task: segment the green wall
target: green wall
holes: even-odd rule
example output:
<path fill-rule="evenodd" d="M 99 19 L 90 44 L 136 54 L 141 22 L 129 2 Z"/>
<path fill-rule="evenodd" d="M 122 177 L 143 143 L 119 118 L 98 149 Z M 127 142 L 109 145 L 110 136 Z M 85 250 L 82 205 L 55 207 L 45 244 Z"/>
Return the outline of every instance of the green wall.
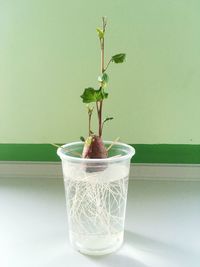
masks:
<path fill-rule="evenodd" d="M 113 65 L 110 74 L 109 98 L 105 103 L 105 114 L 115 118 L 105 129 L 104 135 L 105 139 L 114 139 L 119 135 L 123 141 L 130 143 L 145 143 L 196 144 L 200 143 L 200 41 L 200 1 L 196 0 L 115 0 L 111 1 L 51 0 L 0 0 L 0 143 L 45 143 L 52 142 L 63 143 L 79 139 L 79 135 L 87 135 L 87 116 L 85 106 L 81 102 L 80 95 L 85 87 L 97 85 L 96 78 L 99 73 L 99 45 L 95 28 L 101 25 L 101 15 L 108 15 L 108 29 L 106 37 L 106 53 L 107 57 L 119 52 L 127 52 L 127 63 L 120 65 Z"/>

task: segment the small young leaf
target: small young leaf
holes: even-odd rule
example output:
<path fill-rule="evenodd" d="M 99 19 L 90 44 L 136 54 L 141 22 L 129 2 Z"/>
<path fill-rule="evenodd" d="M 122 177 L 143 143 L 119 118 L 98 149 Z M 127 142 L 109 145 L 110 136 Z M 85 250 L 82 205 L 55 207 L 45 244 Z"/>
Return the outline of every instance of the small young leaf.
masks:
<path fill-rule="evenodd" d="M 104 92 L 103 87 L 101 90 L 101 87 L 98 91 L 98 98 L 100 98 L 96 101 L 98 101 L 108 98 L 108 93 Z"/>
<path fill-rule="evenodd" d="M 102 99 L 104 99 L 108 98 L 108 93 L 102 92 L 101 95 L 102 95 Z"/>
<path fill-rule="evenodd" d="M 107 74 L 104 72 L 102 76 L 102 81 L 106 83 L 108 83 L 109 78 Z"/>
<path fill-rule="evenodd" d="M 100 82 L 104 81 L 102 79 L 102 76 L 98 76 L 98 81 Z"/>
<path fill-rule="evenodd" d="M 83 142 L 85 142 L 85 138 L 82 136 L 80 136 L 80 140 Z"/>
<path fill-rule="evenodd" d="M 104 123 L 110 120 L 111 120 L 115 119 L 112 117 L 108 117 L 102 122 Z"/>
<path fill-rule="evenodd" d="M 88 114 L 88 115 L 92 115 L 94 108 L 95 107 L 91 106 L 93 107 L 89 106 L 89 104 L 85 105 L 87 106 Z"/>
<path fill-rule="evenodd" d="M 106 86 L 107 82 L 108 84 L 109 77 L 105 72 L 100 76 L 98 77 L 98 81 L 101 83 L 103 83 L 103 86 Z"/>
<path fill-rule="evenodd" d="M 104 38 L 104 32 L 99 28 L 95 29 L 97 30 L 98 35 L 100 39 Z"/>
<path fill-rule="evenodd" d="M 117 55 L 112 56 L 111 60 L 116 63 L 123 63 L 125 61 L 126 55 L 127 54 L 121 53 L 119 54 L 115 54 Z"/>
<path fill-rule="evenodd" d="M 88 103 L 100 101 L 108 97 L 108 93 L 105 93 L 101 88 L 98 90 L 94 90 L 96 89 L 89 87 L 91 88 L 87 88 L 83 91 L 85 92 L 81 95 L 81 97 L 84 103 Z"/>

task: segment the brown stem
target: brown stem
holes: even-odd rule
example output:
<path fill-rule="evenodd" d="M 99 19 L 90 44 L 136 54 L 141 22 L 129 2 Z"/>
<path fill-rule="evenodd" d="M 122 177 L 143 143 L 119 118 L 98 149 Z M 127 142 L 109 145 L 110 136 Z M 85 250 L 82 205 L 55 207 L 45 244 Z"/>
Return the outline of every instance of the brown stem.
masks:
<path fill-rule="evenodd" d="M 97 100 L 96 104 L 97 114 L 99 119 L 99 109 L 98 102 Z"/>
<path fill-rule="evenodd" d="M 100 124 L 100 120 L 99 115 L 100 115 L 99 102 L 97 100 L 96 105 L 96 107 L 98 119 L 99 124 Z M 99 125 L 98 124 L 98 126 L 99 126 Z"/>
<path fill-rule="evenodd" d="M 89 137 L 91 134 L 91 118 L 92 114 L 89 114 L 89 127 L 88 125 L 89 129 L 88 128 L 89 131 Z"/>
<path fill-rule="evenodd" d="M 101 72 L 103 75 L 104 69 L 104 37 L 101 42 Z"/>
<path fill-rule="evenodd" d="M 99 137 L 103 136 L 102 135 L 102 112 L 103 104 L 103 100 L 100 101 L 100 106 L 98 110 L 99 127 Z M 101 47 L 101 72 L 103 75 L 104 69 L 104 35 L 102 39 L 100 39 Z M 106 22 L 105 17 L 102 18 L 103 27 L 103 31 L 105 34 Z"/>
<path fill-rule="evenodd" d="M 99 114 L 99 137 L 103 136 L 102 135 L 102 106 L 103 102 L 101 99 L 100 103 Z"/>

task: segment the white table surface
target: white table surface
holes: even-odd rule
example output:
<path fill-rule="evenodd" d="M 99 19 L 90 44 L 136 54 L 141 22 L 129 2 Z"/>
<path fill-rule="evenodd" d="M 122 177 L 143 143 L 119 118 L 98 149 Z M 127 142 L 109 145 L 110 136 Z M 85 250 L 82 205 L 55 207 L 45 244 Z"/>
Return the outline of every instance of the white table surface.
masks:
<path fill-rule="evenodd" d="M 119 266 L 128 267 L 200 267 L 200 182 L 177 182 L 155 181 L 131 181 L 129 184 L 129 191 L 126 221 L 125 242 L 122 248 L 116 253 L 105 256 L 98 257 L 84 256 L 71 249 L 68 242 L 67 215 L 65 207 L 65 200 L 63 182 L 61 179 L 0 179 L 0 267 L 87 267 L 94 266 L 115 267 Z"/>

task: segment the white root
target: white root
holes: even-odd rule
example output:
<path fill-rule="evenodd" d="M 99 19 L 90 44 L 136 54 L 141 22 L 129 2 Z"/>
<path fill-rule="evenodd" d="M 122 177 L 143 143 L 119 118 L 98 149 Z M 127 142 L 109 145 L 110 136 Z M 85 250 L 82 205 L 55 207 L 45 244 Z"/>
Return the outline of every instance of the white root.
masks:
<path fill-rule="evenodd" d="M 65 179 L 65 185 L 67 196 L 67 205 L 70 223 L 72 230 L 77 236 L 100 235 L 113 235 L 118 233 L 123 230 L 123 226 L 124 214 L 126 205 L 126 201 L 127 189 L 128 178 L 121 179 L 110 182 L 99 182 L 99 180 L 95 180 L 95 176 L 87 178 L 81 180 Z"/>

